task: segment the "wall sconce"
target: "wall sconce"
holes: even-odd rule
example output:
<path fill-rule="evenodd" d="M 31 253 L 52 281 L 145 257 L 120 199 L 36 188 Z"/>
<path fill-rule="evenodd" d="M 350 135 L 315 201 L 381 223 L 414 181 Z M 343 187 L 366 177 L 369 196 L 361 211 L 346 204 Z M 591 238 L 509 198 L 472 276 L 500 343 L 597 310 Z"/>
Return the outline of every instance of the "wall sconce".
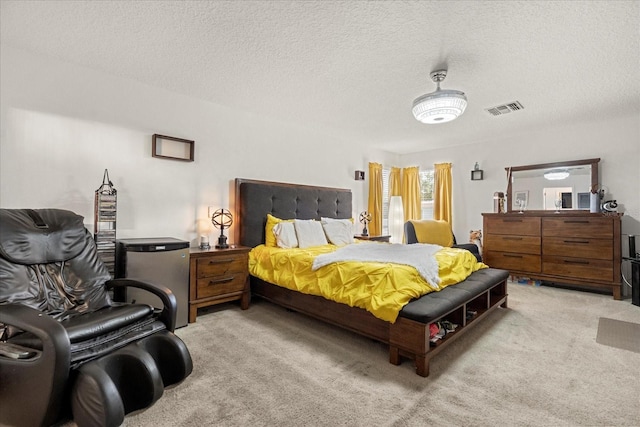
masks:
<path fill-rule="evenodd" d="M 365 178 L 365 173 L 364 171 L 356 170 L 355 173 L 355 180 L 357 181 L 364 180 Z"/>
<path fill-rule="evenodd" d="M 390 241 L 392 243 L 402 243 L 403 237 L 404 214 L 402 200 L 402 196 L 391 196 L 389 206 L 389 212 L 388 219 L 389 223 Z"/>
<path fill-rule="evenodd" d="M 212 224 L 221 231 L 220 235 L 218 239 L 218 243 L 215 247 L 218 249 L 226 249 L 230 247 L 227 243 L 227 238 L 224 234 L 224 229 L 227 228 L 228 229 L 233 223 L 233 219 L 232 215 L 229 210 L 223 209 L 217 209 L 213 214 L 211 218 Z"/>

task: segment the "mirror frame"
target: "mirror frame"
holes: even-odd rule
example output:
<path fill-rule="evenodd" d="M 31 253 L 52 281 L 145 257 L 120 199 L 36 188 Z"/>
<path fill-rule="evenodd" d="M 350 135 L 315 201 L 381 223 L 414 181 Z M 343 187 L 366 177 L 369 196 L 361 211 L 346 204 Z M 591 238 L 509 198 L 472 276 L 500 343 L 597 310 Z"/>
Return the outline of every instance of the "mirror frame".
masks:
<path fill-rule="evenodd" d="M 512 203 L 512 172 L 556 168 L 573 166 L 590 165 L 591 167 L 591 181 L 590 192 L 595 194 L 598 190 L 598 178 L 599 180 L 598 167 L 601 158 L 594 158 L 590 159 L 578 160 L 529 165 L 506 167 L 508 183 L 507 188 L 507 212 L 509 213 L 513 212 Z M 530 212 L 537 212 L 535 210 Z"/>

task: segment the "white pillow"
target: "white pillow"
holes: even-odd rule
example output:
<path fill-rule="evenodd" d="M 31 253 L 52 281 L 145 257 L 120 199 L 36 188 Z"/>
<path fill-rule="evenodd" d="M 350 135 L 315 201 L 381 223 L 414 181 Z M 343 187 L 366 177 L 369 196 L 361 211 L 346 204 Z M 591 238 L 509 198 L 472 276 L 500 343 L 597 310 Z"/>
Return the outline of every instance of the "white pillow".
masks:
<path fill-rule="evenodd" d="M 325 236 L 321 223 L 319 221 L 311 220 L 299 220 L 294 220 L 294 225 L 297 236 L 298 242 L 300 248 L 305 248 L 313 246 L 325 245 L 328 243 Z"/>
<path fill-rule="evenodd" d="M 342 219 L 326 218 L 322 217 L 321 221 L 324 231 L 329 241 L 336 246 L 342 246 L 348 244 L 354 243 L 353 230 L 353 222 L 349 219 Z"/>
<path fill-rule="evenodd" d="M 298 247 L 298 242 L 293 222 L 280 222 L 273 227 L 273 232 L 276 239 L 276 246 L 282 248 L 287 249 L 294 248 Z"/>

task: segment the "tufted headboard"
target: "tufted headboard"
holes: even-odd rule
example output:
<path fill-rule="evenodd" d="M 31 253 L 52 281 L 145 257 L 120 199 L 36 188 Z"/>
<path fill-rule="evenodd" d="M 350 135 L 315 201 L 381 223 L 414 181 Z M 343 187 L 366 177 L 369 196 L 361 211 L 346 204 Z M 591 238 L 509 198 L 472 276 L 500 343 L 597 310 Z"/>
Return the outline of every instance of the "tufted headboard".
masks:
<path fill-rule="evenodd" d="M 345 218 L 352 218 L 352 194 L 350 189 L 344 189 L 293 184 L 235 178 L 235 200 L 237 223 L 235 241 L 242 246 L 254 247 L 265 242 L 266 215 L 269 213 L 276 217 L 284 219 L 320 219 L 320 217 Z"/>

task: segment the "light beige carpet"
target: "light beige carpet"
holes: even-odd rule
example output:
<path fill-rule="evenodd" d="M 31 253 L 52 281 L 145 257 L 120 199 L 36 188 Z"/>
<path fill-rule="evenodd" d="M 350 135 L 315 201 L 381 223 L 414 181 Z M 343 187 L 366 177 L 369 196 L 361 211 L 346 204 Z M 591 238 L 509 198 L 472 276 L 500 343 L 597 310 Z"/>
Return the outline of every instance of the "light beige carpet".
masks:
<path fill-rule="evenodd" d="M 151 408 L 126 418 L 125 426 L 463 426 L 509 426 L 640 425 L 639 402 L 640 354 L 596 343 L 596 334 L 601 316 L 640 324 L 640 309 L 626 301 L 615 301 L 609 296 L 569 290 L 513 284 L 509 286 L 509 308 L 495 312 L 437 356 L 431 363 L 431 375 L 425 379 L 416 375 L 409 360 L 398 366 L 389 364 L 387 346 L 259 300 L 244 312 L 233 302 L 199 316 L 196 323 L 177 331 L 189 347 L 194 361 L 194 373 L 180 385 L 165 391 L 164 396 Z"/>
<path fill-rule="evenodd" d="M 640 324 L 601 317 L 599 321 L 596 342 L 605 345 L 640 353 Z"/>

